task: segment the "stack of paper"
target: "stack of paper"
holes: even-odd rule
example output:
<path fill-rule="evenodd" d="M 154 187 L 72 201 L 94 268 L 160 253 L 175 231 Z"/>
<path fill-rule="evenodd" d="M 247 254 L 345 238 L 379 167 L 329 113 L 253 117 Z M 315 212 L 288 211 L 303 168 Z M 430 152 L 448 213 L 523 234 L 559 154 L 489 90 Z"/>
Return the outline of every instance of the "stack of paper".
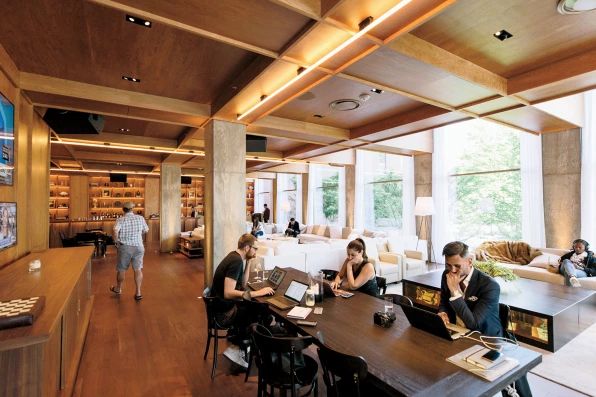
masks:
<path fill-rule="evenodd" d="M 482 378 L 492 381 L 498 378 L 512 369 L 518 366 L 519 362 L 515 359 L 507 356 L 503 361 L 489 369 L 483 369 L 473 364 L 466 361 L 465 359 L 484 347 L 477 345 L 475 345 L 457 354 L 447 358 L 446 360 L 460 367 L 465 369 Z"/>
<path fill-rule="evenodd" d="M 307 316 L 311 313 L 312 309 L 311 308 L 296 306 L 290 310 L 287 315 L 288 318 L 302 319 L 306 319 Z"/>

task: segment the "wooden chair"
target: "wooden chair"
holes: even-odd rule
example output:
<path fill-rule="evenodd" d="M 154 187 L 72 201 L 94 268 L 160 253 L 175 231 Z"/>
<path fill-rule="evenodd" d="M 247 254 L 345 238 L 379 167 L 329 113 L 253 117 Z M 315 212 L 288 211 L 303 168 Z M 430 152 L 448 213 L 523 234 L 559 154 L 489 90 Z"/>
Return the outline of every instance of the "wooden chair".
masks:
<path fill-rule="evenodd" d="M 207 342 L 203 360 L 206 360 L 210 347 L 211 339 L 214 338 L 213 362 L 212 366 L 211 377 L 213 380 L 217 366 L 218 346 L 218 340 L 227 337 L 227 334 L 221 335 L 219 331 L 228 331 L 228 327 L 221 326 L 217 321 L 215 315 L 216 314 L 215 305 L 218 298 L 209 296 L 210 292 L 209 288 L 206 288 L 203 293 L 203 299 L 206 308 L 207 322 Z"/>
<path fill-rule="evenodd" d="M 274 395 L 275 389 L 279 389 L 280 393 L 285 395 L 288 390 L 292 397 L 296 397 L 298 388 L 309 386 L 308 390 L 303 396 L 309 395 L 313 392 L 316 397 L 318 393 L 318 383 L 317 379 L 318 369 L 318 364 L 313 358 L 307 355 L 303 355 L 300 353 L 316 340 L 311 336 L 301 337 L 273 337 L 266 328 L 258 324 L 253 324 L 251 328 L 253 341 L 256 348 L 254 356 L 258 369 L 258 396 Z M 267 394 L 267 385 L 270 389 Z"/>
<path fill-rule="evenodd" d="M 397 294 L 384 294 L 379 297 L 382 299 L 387 296 L 391 296 L 393 299 L 393 303 L 396 304 L 413 306 L 413 303 L 409 297 Z"/>
<path fill-rule="evenodd" d="M 376 276 L 376 280 L 379 291 L 379 295 L 383 295 L 386 293 L 387 287 L 387 283 L 386 278 L 380 276 Z"/>
<path fill-rule="evenodd" d="M 361 356 L 353 356 L 336 351 L 331 349 L 322 343 L 318 349 L 319 360 L 321 364 L 323 372 L 323 377 L 327 390 L 327 396 L 357 396 L 366 395 L 369 393 L 363 393 L 361 386 L 367 375 L 368 369 L 366 361 Z"/>

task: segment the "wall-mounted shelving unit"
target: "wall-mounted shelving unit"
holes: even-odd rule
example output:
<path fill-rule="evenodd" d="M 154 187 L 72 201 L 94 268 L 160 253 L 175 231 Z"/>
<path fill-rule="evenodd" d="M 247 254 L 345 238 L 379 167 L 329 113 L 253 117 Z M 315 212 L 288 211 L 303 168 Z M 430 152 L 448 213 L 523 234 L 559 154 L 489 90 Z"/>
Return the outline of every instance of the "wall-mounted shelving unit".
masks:
<path fill-rule="evenodd" d="M 68 220 L 70 215 L 70 199 L 71 195 L 70 188 L 70 176 L 66 175 L 52 174 L 49 179 L 49 212 L 50 220 L 53 221 Z"/>
<path fill-rule="evenodd" d="M 89 179 L 89 217 L 115 218 L 123 214 L 122 207 L 123 203 L 129 201 L 135 204 L 134 214 L 144 215 L 145 211 L 144 205 L 145 203 L 145 178 L 141 177 L 128 177 L 126 182 L 110 182 L 109 176 L 91 176 Z"/>

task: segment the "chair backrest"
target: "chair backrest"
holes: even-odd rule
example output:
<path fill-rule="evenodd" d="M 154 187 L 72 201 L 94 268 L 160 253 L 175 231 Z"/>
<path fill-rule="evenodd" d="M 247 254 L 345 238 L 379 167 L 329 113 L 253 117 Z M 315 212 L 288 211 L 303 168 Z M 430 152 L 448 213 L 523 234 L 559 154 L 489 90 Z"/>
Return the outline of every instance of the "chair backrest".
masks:
<path fill-rule="evenodd" d="M 353 356 L 333 350 L 323 344 L 318 348 L 318 354 L 321 365 L 323 369 L 323 378 L 327 387 L 328 395 L 340 396 L 350 395 L 360 396 L 360 383 L 366 378 L 368 371 L 367 363 L 361 356 Z M 339 389 L 338 379 L 342 379 L 341 386 L 342 390 Z"/>
<path fill-rule="evenodd" d="M 387 285 L 386 278 L 380 276 L 376 276 L 376 280 L 379 291 L 379 295 L 383 295 L 385 294 L 387 289 Z"/>
<path fill-rule="evenodd" d="M 406 305 L 413 306 L 413 303 L 409 297 L 397 294 L 385 294 L 379 297 L 382 299 L 387 296 L 391 296 L 393 299 L 393 303 L 396 304 Z"/>
<path fill-rule="evenodd" d="M 298 356 L 302 357 L 301 352 L 314 342 L 314 338 L 309 336 L 297 337 L 280 337 L 272 336 L 267 328 L 259 324 L 251 324 L 251 332 L 254 346 L 257 348 L 256 361 L 259 371 L 259 376 L 263 378 L 267 383 L 284 383 L 284 379 L 277 379 L 283 374 L 287 375 L 292 388 L 291 390 L 295 390 L 295 386 L 298 382 L 296 375 L 296 369 L 300 367 L 297 361 Z"/>
<path fill-rule="evenodd" d="M 339 271 L 327 269 L 322 269 L 319 271 L 323 272 L 325 279 L 329 281 L 333 281 L 337 275 Z"/>
<path fill-rule="evenodd" d="M 503 303 L 499 303 L 499 317 L 502 327 L 503 332 L 503 336 L 513 341 L 517 341 L 513 332 L 509 330 L 509 326 L 511 322 L 511 311 L 509 306 Z"/>

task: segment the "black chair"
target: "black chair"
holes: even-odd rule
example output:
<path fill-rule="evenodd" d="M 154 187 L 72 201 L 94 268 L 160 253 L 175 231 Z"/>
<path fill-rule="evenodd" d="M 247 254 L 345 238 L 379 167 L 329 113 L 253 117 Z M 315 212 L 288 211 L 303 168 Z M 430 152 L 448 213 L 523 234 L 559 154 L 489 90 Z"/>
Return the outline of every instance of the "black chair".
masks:
<path fill-rule="evenodd" d="M 78 245 L 76 238 L 72 238 L 66 237 L 65 233 L 64 232 L 60 232 L 59 234 L 61 239 L 62 245 L 64 247 L 77 247 Z"/>
<path fill-rule="evenodd" d="M 269 395 L 274 395 L 275 389 L 279 389 L 280 393 L 284 395 L 289 390 L 292 397 L 296 397 L 297 389 L 308 386 L 308 390 L 303 396 L 310 395 L 314 390 L 314 396 L 318 395 L 318 364 L 311 356 L 301 354 L 303 350 L 314 343 L 315 339 L 309 336 L 303 337 L 277 337 L 270 335 L 270 331 L 258 323 L 251 326 L 253 342 L 256 349 L 254 356 L 258 369 L 258 396 Z M 267 394 L 267 385 L 270 389 Z"/>
<path fill-rule="evenodd" d="M 411 299 L 406 296 L 401 295 L 397 294 L 384 294 L 379 297 L 382 299 L 389 296 L 393 298 L 393 303 L 396 304 L 413 306 L 413 301 L 412 303 Z"/>
<path fill-rule="evenodd" d="M 499 316 L 502 327 L 503 332 L 503 336 L 513 341 L 514 342 L 518 342 L 513 332 L 509 329 L 511 322 L 511 311 L 509 306 L 503 303 L 499 303 Z"/>
<path fill-rule="evenodd" d="M 221 336 L 220 331 L 228 331 L 229 327 L 225 327 L 218 324 L 215 316 L 216 312 L 215 306 L 217 298 L 209 296 L 210 291 L 207 287 L 203 293 L 203 300 L 205 303 L 207 319 L 207 342 L 203 360 L 206 360 L 209 350 L 212 337 L 214 340 L 213 361 L 211 374 L 211 378 L 213 379 L 217 365 L 218 347 L 218 340 L 227 337 L 227 334 Z"/>
<path fill-rule="evenodd" d="M 376 276 L 376 280 L 379 291 L 379 295 L 383 295 L 385 294 L 387 289 L 387 285 L 386 278 L 380 276 Z"/>
<path fill-rule="evenodd" d="M 319 270 L 323 273 L 326 280 L 331 281 L 335 280 L 335 278 L 339 272 L 335 270 L 325 269 L 324 269 Z"/>
<path fill-rule="evenodd" d="M 361 386 L 367 375 L 368 369 L 366 361 L 361 356 L 353 356 L 335 351 L 323 344 L 322 343 L 318 349 L 319 360 L 321 364 L 323 372 L 323 377 L 327 390 L 327 396 L 352 396 L 369 395 L 369 393 L 363 391 Z"/>

